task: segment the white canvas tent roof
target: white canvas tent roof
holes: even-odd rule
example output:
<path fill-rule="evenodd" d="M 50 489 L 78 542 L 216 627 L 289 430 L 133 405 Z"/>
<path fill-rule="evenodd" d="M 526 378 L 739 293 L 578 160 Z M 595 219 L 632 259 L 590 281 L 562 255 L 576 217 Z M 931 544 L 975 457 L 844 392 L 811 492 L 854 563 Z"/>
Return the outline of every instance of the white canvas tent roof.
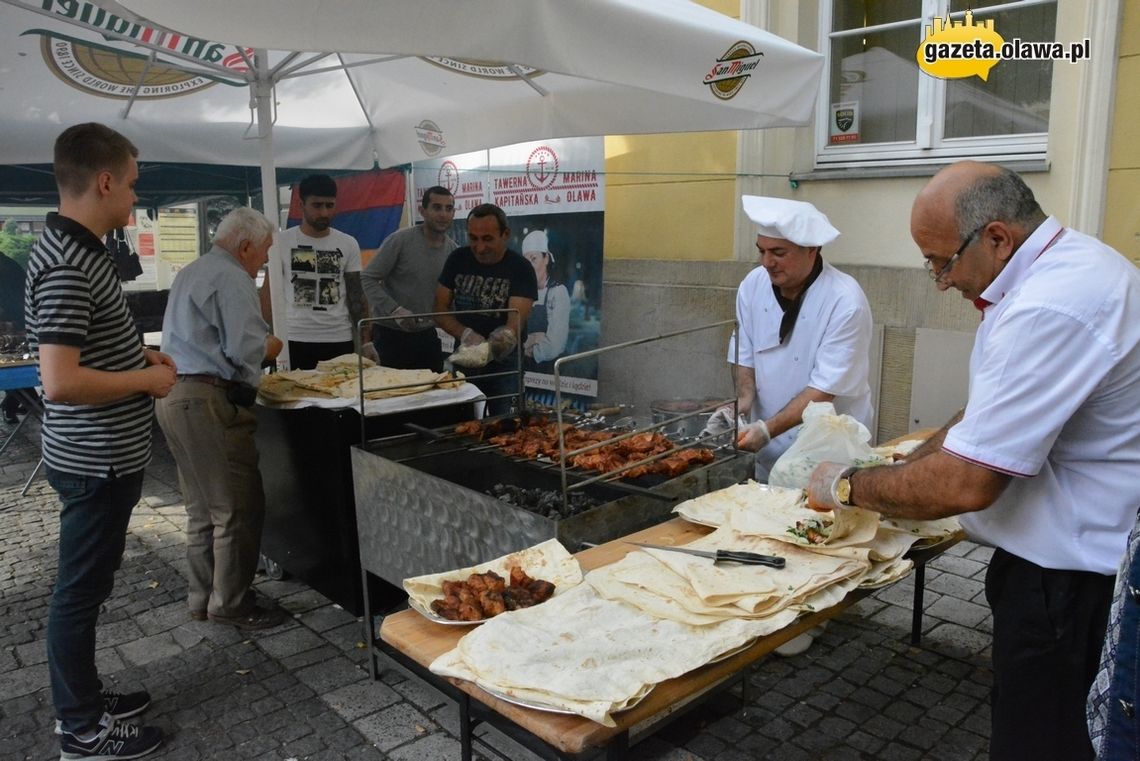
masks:
<path fill-rule="evenodd" d="M 139 144 L 143 160 L 256 166 L 263 163 L 251 103 L 259 82 L 272 126 L 273 159 L 278 166 L 364 169 L 546 137 L 746 128 L 803 124 L 810 116 L 822 64 L 821 56 L 768 33 L 685 0 L 474 0 L 458 3 L 447 0 L 242 0 L 0 0 L 0 63 L 7 85 L 0 90 L 0 165 L 48 161 L 53 137 L 67 124 L 103 120 Z"/>

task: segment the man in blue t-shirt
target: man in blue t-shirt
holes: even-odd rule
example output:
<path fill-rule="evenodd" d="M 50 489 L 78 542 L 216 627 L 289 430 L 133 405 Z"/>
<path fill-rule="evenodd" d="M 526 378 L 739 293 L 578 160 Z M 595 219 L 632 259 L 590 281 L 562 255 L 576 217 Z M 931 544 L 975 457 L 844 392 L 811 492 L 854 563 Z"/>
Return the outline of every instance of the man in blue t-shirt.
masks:
<path fill-rule="evenodd" d="M 511 405 L 511 395 L 519 392 L 517 353 L 512 351 L 521 339 L 532 306 L 537 296 L 537 285 L 533 268 L 519 253 L 507 248 L 510 232 L 504 210 L 493 204 L 480 204 L 468 214 L 468 244 L 449 254 L 439 278 L 434 305 L 435 312 L 487 310 L 479 314 L 445 314 L 435 318 L 438 326 L 454 337 L 461 346 L 474 346 L 489 340 L 494 353 L 493 360 L 482 369 L 469 371 L 468 375 L 485 376 L 471 379 L 488 397 L 488 410 L 492 415 L 508 412 Z M 500 374 L 515 371 L 515 376 Z"/>

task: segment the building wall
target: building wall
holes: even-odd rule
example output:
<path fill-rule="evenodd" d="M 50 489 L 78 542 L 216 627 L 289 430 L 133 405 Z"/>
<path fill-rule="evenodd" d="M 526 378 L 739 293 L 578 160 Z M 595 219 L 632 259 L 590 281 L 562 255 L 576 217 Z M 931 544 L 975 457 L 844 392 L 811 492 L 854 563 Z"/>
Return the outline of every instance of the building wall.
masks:
<path fill-rule="evenodd" d="M 1120 42 L 1108 176 L 1108 185 L 1104 218 L 1104 240 L 1140 266 L 1140 96 L 1140 0 L 1125 0 L 1121 25 Z"/>
<path fill-rule="evenodd" d="M 826 213 L 843 235 L 823 252 L 829 261 L 853 275 L 864 288 L 883 339 L 877 439 L 899 436 L 911 429 L 912 374 L 916 329 L 929 328 L 972 334 L 977 326 L 977 312 L 955 292 L 940 294 L 931 286 L 909 233 L 910 203 L 937 167 L 929 167 L 913 176 L 824 175 L 812 172 L 814 146 L 812 128 L 606 139 L 607 191 L 603 346 L 732 318 L 736 286 L 755 262 L 754 231 L 739 209 L 739 194 L 749 193 L 809 200 Z M 1054 68 L 1048 170 L 1024 173 L 1045 211 L 1094 233 L 1102 220 L 1100 207 L 1088 213 L 1086 192 L 1104 180 L 1096 155 L 1108 138 L 1104 125 L 1089 119 L 1088 103 L 1105 102 L 1102 94 L 1088 92 L 1098 82 L 1087 66 L 1059 63 Z M 599 374 L 604 398 L 632 403 L 643 412 L 654 398 L 732 396 L 725 355 L 728 327 L 636 346 L 603 357 Z M 1104 238 L 1140 264 L 1140 112 L 1140 0 L 1124 0 L 1123 25 L 1107 24 L 1121 39 L 1106 202 L 1103 215 Z M 777 3 L 743 0 L 740 17 L 812 49 L 820 48 L 816 0 Z M 1057 39 L 1067 41 L 1091 35 L 1106 4 L 1059 1 Z M 1093 45 L 1116 45 L 1116 40 L 1094 39 Z"/>

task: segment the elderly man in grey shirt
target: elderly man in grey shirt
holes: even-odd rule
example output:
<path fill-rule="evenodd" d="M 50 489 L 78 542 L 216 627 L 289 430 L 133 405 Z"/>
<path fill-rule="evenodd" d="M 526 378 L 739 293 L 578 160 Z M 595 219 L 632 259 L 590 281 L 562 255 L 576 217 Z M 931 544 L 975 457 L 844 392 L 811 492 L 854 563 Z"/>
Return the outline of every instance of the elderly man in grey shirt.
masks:
<path fill-rule="evenodd" d="M 415 318 L 410 315 L 431 312 L 437 280 L 446 257 L 458 246 L 448 234 L 454 218 L 454 199 L 450 191 L 439 185 L 425 191 L 419 211 L 424 219 L 423 224 L 399 230 L 388 237 L 362 272 L 362 284 L 374 317 L 396 317 L 373 325 L 373 339 L 382 365 L 397 368 L 442 370 L 442 351 L 432 318 Z"/>
<path fill-rule="evenodd" d="M 283 345 L 262 318 L 254 278 L 266 261 L 275 228 L 264 215 L 249 208 L 236 208 L 220 222 L 211 251 L 180 270 L 173 283 L 164 318 L 163 349 L 177 360 L 179 379 L 156 413 L 176 461 L 187 512 L 188 599 L 190 618 L 258 630 L 278 625 L 288 617 L 281 608 L 257 603 L 251 586 L 256 569 L 265 510 L 265 503 L 254 437 L 256 422 L 252 409 L 263 362 L 276 357 Z"/>

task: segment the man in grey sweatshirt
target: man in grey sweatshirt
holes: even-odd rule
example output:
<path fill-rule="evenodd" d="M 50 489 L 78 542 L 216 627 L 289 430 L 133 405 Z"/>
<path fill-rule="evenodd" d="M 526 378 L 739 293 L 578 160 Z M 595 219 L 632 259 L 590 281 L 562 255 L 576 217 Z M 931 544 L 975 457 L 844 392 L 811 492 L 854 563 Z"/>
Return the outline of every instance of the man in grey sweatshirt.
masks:
<path fill-rule="evenodd" d="M 396 318 L 373 324 L 373 338 L 382 366 L 410 369 L 427 368 L 441 372 L 443 359 L 439 338 L 432 318 L 418 318 L 411 315 L 431 312 L 439 274 L 448 255 L 458 246 L 448 233 L 454 218 L 454 198 L 449 190 L 438 185 L 425 190 L 419 210 L 424 220 L 422 224 L 399 230 L 387 237 L 362 273 L 362 283 L 373 317 L 391 317 Z"/>

